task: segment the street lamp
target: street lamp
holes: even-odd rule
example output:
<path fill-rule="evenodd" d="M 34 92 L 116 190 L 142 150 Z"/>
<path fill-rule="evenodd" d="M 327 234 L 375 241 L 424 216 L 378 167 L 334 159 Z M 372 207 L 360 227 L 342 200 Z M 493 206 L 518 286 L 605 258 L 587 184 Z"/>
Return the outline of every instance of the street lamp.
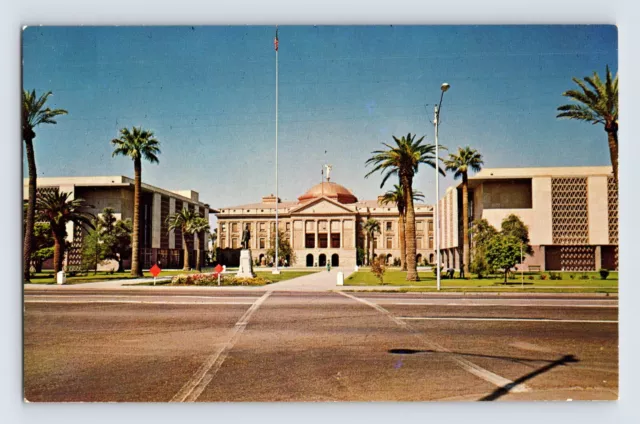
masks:
<path fill-rule="evenodd" d="M 439 155 L 438 132 L 439 119 L 441 106 L 444 93 L 451 87 L 446 82 L 441 85 L 441 96 L 439 105 L 435 106 L 434 115 L 435 137 L 435 146 L 436 164 L 435 168 L 436 176 L 436 192 L 435 215 L 435 227 L 436 249 L 436 264 L 437 290 L 439 291 L 441 286 L 440 251 L 439 226 Z"/>

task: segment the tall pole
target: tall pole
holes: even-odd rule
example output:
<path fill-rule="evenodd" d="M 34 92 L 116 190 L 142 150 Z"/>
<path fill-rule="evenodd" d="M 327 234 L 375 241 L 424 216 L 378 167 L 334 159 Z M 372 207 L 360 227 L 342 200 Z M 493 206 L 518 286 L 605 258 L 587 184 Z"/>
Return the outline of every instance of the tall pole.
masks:
<path fill-rule="evenodd" d="M 521 283 L 522 289 L 524 286 L 524 282 L 523 265 L 522 266 L 523 258 L 523 244 L 521 241 L 521 253 L 521 260 L 520 264 L 521 270 Z"/>
<path fill-rule="evenodd" d="M 436 272 L 437 282 L 437 290 L 439 291 L 441 287 L 440 253 L 439 220 L 439 154 L 438 133 L 439 119 L 442 101 L 444 93 L 450 87 L 448 83 L 443 83 L 441 86 L 441 96 L 439 104 L 435 106 L 434 111 L 435 141 L 435 168 L 436 178 L 435 183 L 436 189 L 435 218 L 435 227 L 437 268 Z"/>
<path fill-rule="evenodd" d="M 275 50 L 275 73 L 276 77 L 275 100 L 276 111 L 275 116 L 275 164 L 276 190 L 276 195 L 275 224 L 276 228 L 275 229 L 276 236 L 275 245 L 275 268 L 272 272 L 275 274 L 279 274 L 278 265 L 279 232 L 278 219 L 278 147 L 278 80 L 279 82 L 278 73 L 278 30 L 276 25 L 276 34 L 274 42 Z"/>
<path fill-rule="evenodd" d="M 436 249 L 436 267 L 437 289 L 439 291 L 441 287 L 441 266 L 440 268 L 441 260 L 440 256 L 439 217 L 439 162 L 438 158 L 439 152 L 438 136 L 439 114 L 439 107 L 435 105 L 434 112 L 435 140 L 435 150 L 436 162 L 435 171 L 436 175 L 435 184 L 436 193 L 435 212 L 435 227 Z"/>

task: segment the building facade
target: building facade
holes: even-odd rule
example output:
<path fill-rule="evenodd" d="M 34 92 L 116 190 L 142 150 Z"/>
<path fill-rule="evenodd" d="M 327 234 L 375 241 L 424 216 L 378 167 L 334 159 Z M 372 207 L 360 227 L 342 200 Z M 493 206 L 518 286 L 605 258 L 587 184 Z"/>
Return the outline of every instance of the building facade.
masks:
<path fill-rule="evenodd" d="M 574 271 L 590 271 L 602 268 L 613 270 L 618 269 L 618 190 L 610 166 L 594 167 L 504 168 L 488 168 L 469 178 L 469 219 L 471 228 L 475 219 L 485 219 L 499 231 L 503 219 L 512 214 L 517 215 L 528 227 L 533 254 L 526 257 L 524 264 L 525 270 Z M 440 242 L 442 262 L 447 267 L 460 268 L 462 237 L 462 191 L 459 185 L 447 190 L 445 195 L 439 200 Z"/>
<path fill-rule="evenodd" d="M 293 202 L 282 202 L 273 195 L 263 197 L 260 203 L 235 206 L 216 209 L 218 235 L 219 261 L 227 265 L 236 265 L 239 260 L 242 231 L 248 223 L 251 232 L 250 247 L 253 259 L 262 264 L 267 264 L 267 251 L 275 235 L 275 214 L 278 207 L 278 227 L 288 240 L 295 254 L 295 258 L 286 258 L 289 265 L 300 267 L 324 267 L 328 262 L 335 266 L 355 266 L 357 262 L 357 248 L 366 248 L 367 241 L 362 225 L 370 218 L 379 220 L 381 232 L 373 240 L 376 257 L 383 254 L 389 264 L 400 257 L 398 225 L 399 214 L 395 205 L 381 205 L 378 200 L 359 201 L 350 190 L 334 182 L 326 181 L 313 187 Z M 431 205 L 415 204 L 417 236 L 417 260 L 421 263 L 434 261 L 433 214 Z"/>
<path fill-rule="evenodd" d="M 210 211 L 209 205 L 199 201 L 199 193 L 193 190 L 175 191 L 166 190 L 142 183 L 142 202 L 140 206 L 140 234 L 141 260 L 143 268 L 149 268 L 156 263 L 162 268 L 183 268 L 183 254 L 182 235 L 180 230 L 168 232 L 166 218 L 185 207 L 195 211 L 208 220 Z M 124 176 L 107 176 L 103 177 L 68 177 L 38 178 L 38 192 L 55 190 L 71 193 L 70 198 L 83 198 L 89 206 L 85 211 L 97 216 L 107 207 L 113 208 L 116 219 L 133 219 L 134 195 L 134 180 Z M 67 239 L 71 245 L 66 258 L 67 269 L 79 268 L 81 264 L 81 249 L 84 230 L 70 222 L 67 227 Z M 196 249 L 201 250 L 200 260 L 204 260 L 208 239 L 207 233 L 202 240 L 195 234 L 184 238 L 190 252 L 191 266 L 195 266 Z M 23 194 L 24 200 L 28 200 L 28 179 L 24 179 Z M 130 266 L 130 260 L 124 260 L 125 267 Z"/>

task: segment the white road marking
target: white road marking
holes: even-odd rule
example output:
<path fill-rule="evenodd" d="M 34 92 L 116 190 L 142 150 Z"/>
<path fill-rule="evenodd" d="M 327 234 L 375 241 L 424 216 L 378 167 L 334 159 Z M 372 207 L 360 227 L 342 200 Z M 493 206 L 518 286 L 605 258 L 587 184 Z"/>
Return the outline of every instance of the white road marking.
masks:
<path fill-rule="evenodd" d="M 516 384 L 515 382 L 501 376 L 485 369 L 468 360 L 452 355 L 448 357 L 458 364 L 462 368 L 468 372 L 498 387 L 506 388 L 511 392 L 518 393 L 532 390 L 524 383 Z M 452 353 L 451 351 L 440 345 L 428 339 L 417 330 L 408 325 L 405 321 L 396 317 L 381 306 L 364 299 L 356 297 L 348 293 L 342 292 L 338 292 L 341 294 L 375 309 L 383 314 L 399 326 L 409 331 L 422 341 L 431 347 L 431 349 L 446 353 Z"/>
<path fill-rule="evenodd" d="M 591 303 L 572 303 L 576 301 L 561 299 L 544 299 L 534 300 L 524 303 L 510 303 L 511 299 L 505 299 L 498 302 L 494 300 L 486 300 L 476 299 L 471 301 L 453 302 L 447 302 L 442 300 L 428 299 L 376 298 L 363 298 L 369 301 L 381 304 L 402 305 L 446 306 L 477 306 L 481 307 L 485 306 L 526 307 L 555 307 L 557 306 L 579 308 L 618 308 L 617 301 L 595 300 Z M 555 302 L 569 302 L 559 304 Z M 576 300 L 580 302 L 585 300 Z M 601 303 L 593 303 L 594 302 L 603 302 Z"/>
<path fill-rule="evenodd" d="M 206 299 L 242 299 L 255 300 L 259 299 L 259 296 L 206 296 L 184 295 L 166 294 L 168 295 L 118 295 L 102 294 L 104 295 L 86 294 L 63 295 L 43 294 L 25 294 L 25 297 L 36 297 L 59 298 L 81 297 L 104 298 L 128 298 L 137 297 L 152 298 L 165 297 L 169 296 L 179 298 Z"/>
<path fill-rule="evenodd" d="M 111 300 L 107 299 L 101 300 L 25 300 L 24 303 L 43 303 L 66 304 L 114 304 L 112 303 L 121 304 L 151 304 L 174 305 L 250 305 L 254 302 L 221 302 L 217 301 L 213 302 L 201 302 L 187 301 L 183 302 L 177 301 L 160 301 L 116 300 L 118 299 Z"/>
<path fill-rule="evenodd" d="M 268 291 L 256 301 L 252 305 L 240 318 L 231 331 L 228 340 L 213 354 L 208 358 L 194 374 L 173 397 L 170 402 L 194 402 L 201 394 L 217 372 L 233 347 L 246 327 L 251 317 L 270 295 L 272 291 Z"/>
<path fill-rule="evenodd" d="M 618 320 L 591 320 L 569 319 L 559 319 L 537 318 L 516 318 L 484 317 L 398 317 L 402 320 L 422 320 L 445 321 L 485 321 L 508 322 L 548 322 L 571 323 L 618 323 Z"/>

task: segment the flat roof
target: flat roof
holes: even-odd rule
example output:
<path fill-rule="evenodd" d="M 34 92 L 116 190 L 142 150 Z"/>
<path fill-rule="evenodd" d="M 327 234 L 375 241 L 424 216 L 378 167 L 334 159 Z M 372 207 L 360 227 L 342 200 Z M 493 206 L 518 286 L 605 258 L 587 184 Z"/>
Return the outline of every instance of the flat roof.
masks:
<path fill-rule="evenodd" d="M 38 177 L 37 185 L 41 187 L 46 186 L 55 186 L 72 185 L 75 187 L 126 187 L 134 185 L 134 179 L 120 175 L 114 176 L 95 176 L 55 177 Z M 208 204 L 194 200 L 179 193 L 195 192 L 192 190 L 178 190 L 174 191 L 160 188 L 143 182 L 141 187 L 145 190 L 159 193 L 176 198 L 180 200 L 208 207 Z M 23 178 L 23 185 L 25 188 L 28 184 L 28 178 Z M 209 212 L 215 211 L 209 207 Z"/>

